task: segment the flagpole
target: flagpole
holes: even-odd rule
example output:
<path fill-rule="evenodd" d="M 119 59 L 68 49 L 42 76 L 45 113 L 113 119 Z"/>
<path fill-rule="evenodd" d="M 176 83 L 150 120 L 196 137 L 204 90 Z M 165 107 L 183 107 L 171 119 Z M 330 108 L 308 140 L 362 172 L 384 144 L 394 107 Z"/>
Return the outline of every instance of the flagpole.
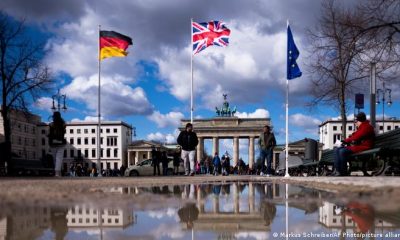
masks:
<path fill-rule="evenodd" d="M 289 142 L 288 135 L 288 124 L 289 116 L 288 118 L 289 106 L 289 81 L 290 80 L 286 79 L 286 127 L 285 125 L 286 133 L 286 141 L 285 150 L 286 148 L 285 155 L 285 163 L 286 167 L 285 172 L 285 177 L 290 177 L 288 170 L 288 161 L 289 151 L 288 140 Z M 289 20 L 287 20 L 287 30 L 289 25 Z M 288 48 L 287 46 L 287 50 L 288 52 Z M 288 61 L 289 61 L 288 57 L 287 60 Z"/>
<path fill-rule="evenodd" d="M 101 153 L 100 140 L 101 134 L 100 136 L 101 128 L 101 76 L 100 78 L 101 69 L 100 48 L 101 50 L 100 41 L 100 37 L 101 25 L 99 25 L 98 28 L 99 32 L 98 41 L 98 117 L 97 136 L 97 164 L 96 162 L 97 168 L 97 173 L 99 177 L 102 175 L 101 170 Z"/>
<path fill-rule="evenodd" d="M 190 48 L 191 56 L 191 101 L 190 99 L 191 103 L 191 122 L 193 125 L 193 110 L 194 112 L 193 103 L 193 18 L 191 18 L 191 44 Z"/>

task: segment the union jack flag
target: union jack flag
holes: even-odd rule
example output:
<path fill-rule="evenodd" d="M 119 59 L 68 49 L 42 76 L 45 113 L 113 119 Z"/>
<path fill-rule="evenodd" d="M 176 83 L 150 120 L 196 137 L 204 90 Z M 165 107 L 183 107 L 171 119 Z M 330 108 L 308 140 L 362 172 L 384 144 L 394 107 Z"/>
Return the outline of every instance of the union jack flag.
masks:
<path fill-rule="evenodd" d="M 223 47 L 228 46 L 229 42 L 230 29 L 227 28 L 223 22 L 219 21 L 212 21 L 208 22 L 200 23 L 192 22 L 193 51 L 193 56 L 209 46 L 214 45 Z"/>

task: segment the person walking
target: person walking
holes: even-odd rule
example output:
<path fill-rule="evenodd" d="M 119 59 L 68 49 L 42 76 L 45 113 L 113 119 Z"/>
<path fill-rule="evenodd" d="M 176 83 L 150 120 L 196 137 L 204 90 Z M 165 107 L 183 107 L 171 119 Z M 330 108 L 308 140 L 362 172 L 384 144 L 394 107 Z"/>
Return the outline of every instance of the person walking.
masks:
<path fill-rule="evenodd" d="M 214 158 L 213 159 L 214 175 L 217 176 L 220 170 L 221 166 L 221 161 L 219 157 L 218 152 L 215 152 Z"/>
<path fill-rule="evenodd" d="M 194 177 L 195 168 L 195 164 L 194 160 L 195 156 L 195 151 L 196 147 L 198 144 L 198 140 L 197 135 L 193 130 L 193 126 L 191 123 L 187 123 L 185 127 L 185 130 L 181 131 L 177 139 L 177 143 L 181 146 L 182 150 L 181 156 L 184 161 L 185 165 L 185 175 L 188 176 L 189 174 Z"/>
<path fill-rule="evenodd" d="M 178 175 L 179 173 L 179 168 L 181 160 L 180 155 L 180 148 L 179 151 L 175 152 L 173 158 L 174 174 L 174 175 Z"/>
<path fill-rule="evenodd" d="M 205 174 L 210 174 L 210 158 L 211 157 L 207 156 L 204 162 Z"/>
<path fill-rule="evenodd" d="M 164 177 L 165 176 L 167 176 L 168 166 L 168 158 L 166 152 L 164 152 L 166 151 L 162 152 L 161 156 L 161 160 L 163 172 Z"/>
<path fill-rule="evenodd" d="M 157 175 L 160 176 L 160 168 L 159 163 L 160 165 L 160 160 L 159 151 L 155 151 L 157 150 L 153 147 L 151 152 L 152 156 L 153 173 L 154 176 L 156 176 L 156 172 L 157 170 Z"/>
<path fill-rule="evenodd" d="M 266 125 L 265 125 L 263 129 L 263 131 L 260 135 L 259 140 L 260 151 L 261 163 L 261 171 L 260 175 L 264 175 L 265 171 L 265 159 L 267 162 L 266 175 L 267 177 L 271 175 L 272 173 L 272 162 L 273 150 L 276 145 L 276 140 L 274 135 L 271 131 L 271 130 L 270 126 Z"/>
<path fill-rule="evenodd" d="M 343 146 L 335 149 L 334 171 L 332 176 L 347 176 L 348 174 L 347 169 L 347 165 L 348 159 L 351 154 L 367 150 L 372 148 L 374 144 L 375 132 L 373 127 L 366 118 L 365 112 L 359 112 L 355 118 L 355 122 L 357 129 L 350 137 L 342 141 L 343 145 L 347 145 L 348 146 Z"/>

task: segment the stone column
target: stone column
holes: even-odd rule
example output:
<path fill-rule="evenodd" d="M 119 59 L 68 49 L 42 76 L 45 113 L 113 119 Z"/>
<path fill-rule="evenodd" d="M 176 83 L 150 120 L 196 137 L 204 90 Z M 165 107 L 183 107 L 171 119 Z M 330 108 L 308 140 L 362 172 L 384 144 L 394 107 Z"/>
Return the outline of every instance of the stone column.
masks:
<path fill-rule="evenodd" d="M 235 214 L 239 214 L 240 210 L 240 200 L 239 191 L 238 187 L 239 189 L 238 183 L 234 183 L 233 186 L 233 190 L 234 206 L 234 212 Z"/>
<path fill-rule="evenodd" d="M 219 138 L 217 137 L 213 137 L 213 152 L 211 154 L 213 157 L 215 154 L 215 152 L 218 152 L 218 155 L 220 155 L 219 152 Z"/>
<path fill-rule="evenodd" d="M 249 137 L 249 148 L 248 152 L 249 156 L 248 155 L 249 164 L 249 168 L 253 169 L 254 167 L 255 154 L 254 151 L 254 137 Z"/>
<path fill-rule="evenodd" d="M 232 165 L 233 167 L 237 166 L 239 158 L 239 139 L 238 137 L 234 137 L 233 142 L 233 165 Z"/>
<path fill-rule="evenodd" d="M 147 154 L 147 159 L 148 159 L 152 158 L 151 153 L 151 151 L 148 151 Z"/>
<path fill-rule="evenodd" d="M 215 196 L 213 198 L 213 213 L 219 213 L 220 209 L 219 211 L 219 195 Z"/>
<path fill-rule="evenodd" d="M 136 151 L 134 153 L 134 164 L 138 163 L 139 161 L 139 153 L 140 152 Z"/>
<path fill-rule="evenodd" d="M 256 212 L 255 211 L 255 188 L 254 184 L 250 182 L 248 186 L 249 187 L 248 192 L 249 209 L 250 213 Z"/>
<path fill-rule="evenodd" d="M 197 161 L 201 162 L 199 161 L 201 161 L 203 157 L 204 141 L 203 137 L 198 137 L 199 142 L 197 148 Z"/>
<path fill-rule="evenodd" d="M 131 154 L 132 152 L 128 150 L 128 167 L 131 163 Z"/>

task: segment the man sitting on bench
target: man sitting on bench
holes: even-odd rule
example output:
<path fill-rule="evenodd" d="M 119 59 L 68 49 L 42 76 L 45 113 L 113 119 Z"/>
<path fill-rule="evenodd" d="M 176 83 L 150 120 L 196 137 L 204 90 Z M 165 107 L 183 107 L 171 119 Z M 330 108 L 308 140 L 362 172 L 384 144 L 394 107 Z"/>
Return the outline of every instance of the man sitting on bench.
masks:
<path fill-rule="evenodd" d="M 343 146 L 335 149 L 335 155 L 334 167 L 335 171 L 333 172 L 332 176 L 347 176 L 348 174 L 347 169 L 347 165 L 348 159 L 351 154 L 367 150 L 372 148 L 374 144 L 375 133 L 373 127 L 366 118 L 365 113 L 359 112 L 355 117 L 355 122 L 357 129 L 350 137 L 342 141 Z"/>

